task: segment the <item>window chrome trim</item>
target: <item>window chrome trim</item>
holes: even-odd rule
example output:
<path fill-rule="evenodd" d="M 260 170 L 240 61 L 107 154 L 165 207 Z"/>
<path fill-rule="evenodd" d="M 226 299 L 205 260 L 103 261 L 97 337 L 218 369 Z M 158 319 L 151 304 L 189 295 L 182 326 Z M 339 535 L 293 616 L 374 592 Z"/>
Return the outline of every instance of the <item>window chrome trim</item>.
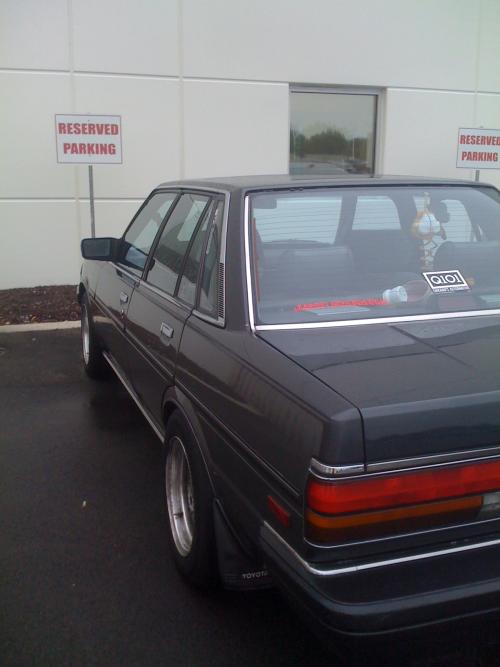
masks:
<path fill-rule="evenodd" d="M 224 271 L 224 278 L 222 286 L 222 304 L 224 316 L 222 318 L 218 317 L 217 320 L 225 327 L 226 309 L 226 275 L 227 277 L 226 263 L 227 233 L 229 216 L 230 196 L 227 192 L 224 195 L 224 205 L 225 209 L 224 213 L 222 229 L 221 246 L 220 250 L 219 263 L 223 265 Z"/>
<path fill-rule="evenodd" d="M 255 325 L 255 331 L 288 330 L 332 328 L 351 326 L 358 326 L 373 325 L 439 320 L 445 320 L 469 317 L 490 316 L 496 316 L 500 315 L 500 309 L 487 309 L 489 310 L 466 311 L 401 316 L 358 319 L 351 320 L 316 322 L 308 322 L 292 324 L 262 324 Z"/>
<path fill-rule="evenodd" d="M 142 279 L 140 279 L 139 284 L 140 286 L 145 288 L 160 297 L 178 306 L 180 306 L 187 310 L 191 309 L 185 303 L 162 290 L 154 286 Z"/>
<path fill-rule="evenodd" d="M 137 283 L 139 283 L 141 279 L 141 275 L 132 273 L 132 272 L 123 266 L 123 265 L 116 262 L 110 262 L 114 268 L 124 274 L 128 277 L 133 280 Z"/>
<path fill-rule="evenodd" d="M 247 291 L 248 311 L 250 328 L 252 332 L 255 332 L 257 328 L 255 323 L 252 282 L 250 257 L 249 226 L 249 195 L 245 195 L 244 218 L 244 245 L 245 257 L 246 277 Z"/>
<path fill-rule="evenodd" d="M 446 556 L 500 545 L 500 538 L 456 547 L 453 547 L 396 558 L 377 561 L 344 567 L 325 569 L 319 568 L 312 565 L 298 554 L 283 538 L 276 530 L 265 521 L 264 526 L 280 543 L 296 561 L 310 574 L 321 577 L 331 577 L 386 567 L 414 562 L 442 556 Z"/>

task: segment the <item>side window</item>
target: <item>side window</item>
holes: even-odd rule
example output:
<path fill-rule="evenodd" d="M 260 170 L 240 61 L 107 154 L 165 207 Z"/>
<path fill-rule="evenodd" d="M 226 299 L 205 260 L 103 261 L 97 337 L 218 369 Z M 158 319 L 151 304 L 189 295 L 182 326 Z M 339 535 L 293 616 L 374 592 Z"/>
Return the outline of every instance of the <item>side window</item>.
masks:
<path fill-rule="evenodd" d="M 203 222 L 198 228 L 185 263 L 184 268 L 179 287 L 178 294 L 179 298 L 190 305 L 194 306 L 196 298 L 196 289 L 199 270 L 206 232 L 211 215 L 207 214 L 204 218 Z"/>
<path fill-rule="evenodd" d="M 386 196 L 368 196 L 358 196 L 356 206 L 352 229 L 355 230 L 376 231 L 385 230 L 401 230 L 401 226 L 397 209 L 393 200 Z"/>
<path fill-rule="evenodd" d="M 173 295 L 185 255 L 196 227 L 209 201 L 208 197 L 192 194 L 184 194 L 177 203 L 161 235 L 153 255 L 153 259 L 147 277 L 148 282 L 169 294 Z"/>
<path fill-rule="evenodd" d="M 219 307 L 219 295 L 220 287 L 219 282 L 221 278 L 219 271 L 219 263 L 222 233 L 223 211 L 223 203 L 219 202 L 216 209 L 212 225 L 211 225 L 204 255 L 203 267 L 201 277 L 199 303 L 198 307 L 200 311 L 215 318 L 218 317 Z"/>
<path fill-rule="evenodd" d="M 124 245 L 122 258 L 121 262 L 142 272 L 149 252 L 160 226 L 177 196 L 177 193 L 171 192 L 159 192 L 151 197 L 150 199 L 142 209 L 127 231 L 124 237 Z"/>

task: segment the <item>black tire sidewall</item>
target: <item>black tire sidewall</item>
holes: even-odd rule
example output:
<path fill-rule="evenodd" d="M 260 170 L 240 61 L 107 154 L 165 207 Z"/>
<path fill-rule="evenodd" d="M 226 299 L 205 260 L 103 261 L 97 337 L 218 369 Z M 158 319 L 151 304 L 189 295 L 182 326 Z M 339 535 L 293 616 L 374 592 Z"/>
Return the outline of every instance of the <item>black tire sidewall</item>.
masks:
<path fill-rule="evenodd" d="M 82 297 L 81 306 L 81 355 L 85 371 L 90 378 L 97 379 L 105 377 L 107 369 L 100 346 L 97 343 L 92 320 L 88 298 L 86 294 Z M 86 317 L 88 321 L 89 347 L 89 355 L 87 362 L 83 353 L 83 324 Z"/>
<path fill-rule="evenodd" d="M 217 583 L 218 575 L 215 553 L 215 545 L 213 515 L 213 494 L 210 482 L 201 453 L 190 429 L 179 412 L 174 412 L 168 422 L 165 440 L 165 464 L 170 441 L 175 435 L 181 439 L 189 464 L 193 485 L 193 491 L 195 512 L 192 550 L 185 556 L 181 555 L 177 549 L 172 534 L 165 494 L 165 506 L 167 510 L 167 520 L 169 544 L 176 566 L 185 579 L 193 585 L 203 588 L 212 587 Z"/>

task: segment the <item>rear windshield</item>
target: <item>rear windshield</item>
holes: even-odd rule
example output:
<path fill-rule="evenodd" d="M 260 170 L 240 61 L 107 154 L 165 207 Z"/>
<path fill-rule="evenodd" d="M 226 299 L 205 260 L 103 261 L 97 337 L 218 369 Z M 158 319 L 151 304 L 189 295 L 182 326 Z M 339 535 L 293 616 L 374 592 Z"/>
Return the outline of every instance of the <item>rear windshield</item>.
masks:
<path fill-rule="evenodd" d="M 500 309 L 500 194 L 495 188 L 458 186 L 393 187 L 338 188 L 259 193 L 250 196 L 249 241 L 257 324 L 288 324 Z"/>

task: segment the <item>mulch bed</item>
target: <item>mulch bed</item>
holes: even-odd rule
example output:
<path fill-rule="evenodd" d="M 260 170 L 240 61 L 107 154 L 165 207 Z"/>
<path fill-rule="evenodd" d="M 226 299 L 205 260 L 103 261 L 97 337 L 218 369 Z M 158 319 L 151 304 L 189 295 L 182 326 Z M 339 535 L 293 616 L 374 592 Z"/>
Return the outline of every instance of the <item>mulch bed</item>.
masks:
<path fill-rule="evenodd" d="M 44 322 L 75 320 L 80 320 L 80 308 L 76 298 L 76 285 L 59 285 L 55 286 L 39 286 L 31 288 L 21 288 L 0 290 L 0 325 L 13 324 L 22 324 Z"/>

